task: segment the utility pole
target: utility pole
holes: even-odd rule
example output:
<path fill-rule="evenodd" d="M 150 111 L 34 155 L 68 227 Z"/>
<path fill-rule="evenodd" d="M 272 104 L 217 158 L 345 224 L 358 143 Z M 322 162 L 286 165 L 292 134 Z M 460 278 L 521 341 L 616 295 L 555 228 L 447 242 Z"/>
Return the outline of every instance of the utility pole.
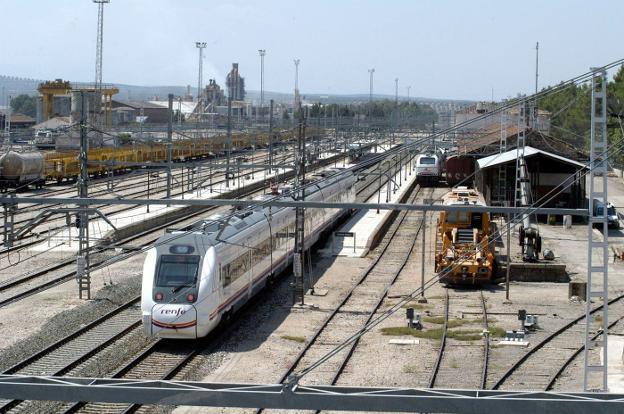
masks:
<path fill-rule="evenodd" d="M 609 250 L 607 210 L 608 192 L 607 169 L 608 165 L 607 100 L 607 71 L 603 68 L 590 68 L 593 72 L 591 87 L 591 95 L 590 170 L 588 198 L 588 248 L 586 302 L 585 341 L 584 354 L 584 378 L 583 387 L 586 392 L 596 388 L 590 381 L 591 374 L 600 375 L 598 391 L 608 392 L 608 334 L 609 320 L 608 316 L 609 294 L 608 272 Z M 602 361 L 593 353 L 595 348 L 601 346 L 604 357 Z M 594 202 L 601 202 L 604 206 L 601 211 L 594 211 Z M 597 332 L 602 331 L 601 340 L 594 335 L 594 327 Z M 597 238 L 594 232 L 595 225 L 600 230 Z M 594 305 L 599 309 L 594 317 Z M 602 316 L 601 321 L 595 316 Z"/>
<path fill-rule="evenodd" d="M 536 51 L 535 72 L 535 94 L 537 95 L 538 91 L 538 82 L 539 54 L 539 42 L 536 42 L 536 48 L 535 46 Z M 538 112 L 537 97 L 538 96 L 536 96 L 533 103 L 534 103 L 533 114 L 533 128 L 536 129 L 538 128 Z"/>
<path fill-rule="evenodd" d="M 372 103 L 373 99 L 373 78 L 375 70 L 376 69 L 372 68 L 368 70 L 370 79 L 369 82 L 369 103 Z"/>
<path fill-rule="evenodd" d="M 168 114 L 167 137 L 167 182 L 166 195 L 167 199 L 171 198 L 172 172 L 172 145 L 173 147 L 172 137 L 173 127 L 172 129 L 173 115 L 173 94 L 168 94 Z"/>
<path fill-rule="evenodd" d="M 273 164 L 273 111 L 274 101 L 272 98 L 270 101 L 269 126 L 269 172 L 270 174 Z"/>
<path fill-rule="evenodd" d="M 88 208 L 85 204 L 80 210 L 77 217 L 78 221 L 77 226 L 79 230 L 79 242 L 77 260 L 77 270 L 76 274 L 79 290 L 79 298 L 83 300 L 83 295 L 86 294 L 86 299 L 90 299 L 90 283 L 89 260 L 88 249 L 89 251 L 89 236 L 88 221 L 89 219 Z M 86 110 L 85 103 L 88 95 L 82 90 L 79 95 L 81 99 L 80 106 L 81 110 L 80 127 L 80 150 L 79 157 L 80 173 L 78 181 L 78 197 L 84 199 L 88 198 L 88 146 Z"/>
<path fill-rule="evenodd" d="M 227 124 L 227 138 L 226 161 L 226 188 L 229 188 L 230 170 L 230 162 L 232 143 L 232 130 L 231 126 L 232 108 L 232 97 L 231 92 L 229 97 L 228 95 L 228 101 Z"/>
<path fill-rule="evenodd" d="M 410 94 L 411 86 L 408 85 L 407 88 L 407 99 L 409 103 L 410 100 Z"/>
<path fill-rule="evenodd" d="M 536 51 L 535 76 L 535 94 L 539 93 L 538 92 L 538 71 L 539 65 L 538 67 L 539 59 L 539 42 L 536 42 L 536 48 L 535 46 Z"/>
<path fill-rule="evenodd" d="M 97 117 L 96 124 L 99 126 L 103 125 L 101 118 L 102 115 L 101 110 L 102 86 L 102 77 L 103 55 L 103 22 L 104 4 L 110 3 L 110 0 L 91 0 L 98 5 L 97 37 L 96 44 L 96 59 L 94 91 L 95 91 L 96 99 L 100 99 L 100 112 Z M 97 110 L 97 107 L 92 109 Z"/>
<path fill-rule="evenodd" d="M 206 42 L 196 42 L 195 44 L 199 51 L 198 77 L 197 99 L 198 105 L 201 101 L 202 92 L 202 88 L 203 80 L 202 82 L 203 72 L 203 49 L 206 48 L 207 44 Z"/>
<path fill-rule="evenodd" d="M 260 88 L 261 92 L 260 97 L 260 111 L 261 117 L 263 116 L 264 94 L 264 58 L 266 54 L 266 50 L 265 49 L 261 49 L 259 50 L 258 50 L 261 60 L 261 77 Z"/>
<path fill-rule="evenodd" d="M 295 234 L 295 250 L 293 261 L 294 285 L 294 302 L 304 306 L 305 286 L 304 280 L 305 262 L 305 236 L 304 232 L 305 216 L 305 209 L 302 207 L 296 207 Z M 298 158 L 296 163 L 297 169 L 295 176 L 295 187 L 299 195 L 298 200 L 305 201 L 305 165 L 306 159 L 305 152 L 305 120 L 301 105 L 299 105 L 299 119 L 297 152 L 296 157 Z"/>
<path fill-rule="evenodd" d="M 398 85 L 399 79 L 397 78 L 395 78 L 395 105 L 398 105 Z"/>
<path fill-rule="evenodd" d="M 12 145 L 11 136 L 10 137 L 11 131 L 10 132 L 11 126 L 11 104 L 12 98 L 13 97 L 9 96 L 7 102 L 7 109 L 5 115 L 4 125 L 5 131 L 5 136 L 8 141 L 9 146 L 9 150 L 11 150 Z"/>
<path fill-rule="evenodd" d="M 300 59 L 294 59 L 295 69 L 295 86 L 294 93 L 295 95 L 294 100 L 294 104 L 293 108 L 298 108 L 300 100 L 299 99 L 298 77 L 298 68 L 300 63 Z M 294 113 L 295 111 L 293 109 L 293 120 L 294 118 Z"/>

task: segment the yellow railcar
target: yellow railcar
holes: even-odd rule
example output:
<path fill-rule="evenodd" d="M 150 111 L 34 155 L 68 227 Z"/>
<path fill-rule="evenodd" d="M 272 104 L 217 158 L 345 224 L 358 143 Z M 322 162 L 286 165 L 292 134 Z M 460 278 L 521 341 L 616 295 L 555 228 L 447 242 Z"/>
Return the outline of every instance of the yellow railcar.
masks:
<path fill-rule="evenodd" d="M 167 160 L 167 146 L 163 143 L 157 143 L 150 145 L 139 145 L 124 147 L 91 149 L 88 154 L 90 175 L 97 175 L 104 174 L 111 170 L 120 171 L 137 168 L 134 166 L 120 164 L 111 166 L 106 165 L 106 161 L 116 162 L 133 163 L 163 162 Z M 197 159 L 224 153 L 227 148 L 227 138 L 224 134 L 208 138 L 174 140 L 172 150 L 172 161 L 183 161 L 191 159 Z M 70 180 L 75 179 L 79 174 L 79 159 L 77 150 L 72 152 L 50 152 L 45 154 L 45 165 L 44 174 L 46 179 L 55 180 L 60 183 L 63 179 Z M 259 147 L 268 146 L 269 136 L 266 132 L 258 134 L 232 134 L 232 147 L 236 150 L 247 148 L 255 144 Z M 288 131 L 284 133 L 276 133 L 274 139 L 275 143 L 290 139 L 292 133 Z"/>
<path fill-rule="evenodd" d="M 496 256 L 492 230 L 489 213 L 472 211 L 470 206 L 485 206 L 484 198 L 475 190 L 464 187 L 456 187 L 443 198 L 444 205 L 465 207 L 458 211 L 441 211 L 437 226 L 435 260 L 435 270 L 443 283 L 454 284 L 480 285 L 490 282 L 495 276 L 497 268 Z"/>

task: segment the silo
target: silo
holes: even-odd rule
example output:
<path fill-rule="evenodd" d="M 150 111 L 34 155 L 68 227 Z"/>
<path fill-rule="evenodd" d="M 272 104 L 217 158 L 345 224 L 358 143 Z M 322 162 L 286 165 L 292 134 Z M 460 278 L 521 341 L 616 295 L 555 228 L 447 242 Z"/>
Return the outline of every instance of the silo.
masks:
<path fill-rule="evenodd" d="M 75 90 L 71 92 L 71 113 L 70 115 L 72 123 L 79 123 L 81 117 L 82 99 L 83 95 L 86 100 L 84 110 L 87 111 L 89 122 L 95 123 L 102 109 L 101 97 L 101 93 L 93 91 L 83 90 Z"/>

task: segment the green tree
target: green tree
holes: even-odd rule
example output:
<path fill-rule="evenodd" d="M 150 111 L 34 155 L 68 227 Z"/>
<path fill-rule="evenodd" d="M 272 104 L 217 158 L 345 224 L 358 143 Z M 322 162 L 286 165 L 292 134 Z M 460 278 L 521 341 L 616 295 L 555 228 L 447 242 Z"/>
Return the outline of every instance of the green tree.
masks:
<path fill-rule="evenodd" d="M 11 107 L 13 112 L 19 113 L 33 117 L 37 116 L 36 115 L 36 98 L 25 94 L 22 94 L 17 96 L 11 100 Z"/>

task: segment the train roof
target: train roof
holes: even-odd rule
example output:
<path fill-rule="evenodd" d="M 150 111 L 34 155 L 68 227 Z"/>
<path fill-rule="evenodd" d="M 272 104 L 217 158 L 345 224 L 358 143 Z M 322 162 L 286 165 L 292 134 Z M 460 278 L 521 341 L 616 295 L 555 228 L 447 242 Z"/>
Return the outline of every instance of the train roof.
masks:
<path fill-rule="evenodd" d="M 483 197 L 478 191 L 474 189 L 470 189 L 465 186 L 459 186 L 454 188 L 448 193 L 443 197 L 443 205 L 465 205 L 467 206 L 472 205 L 484 206 L 486 205 L 485 201 Z"/>
<path fill-rule="evenodd" d="M 290 207 L 280 207 L 258 206 L 247 209 L 236 211 L 232 214 L 214 214 L 193 224 L 189 230 L 184 229 L 176 230 L 168 230 L 169 234 L 179 236 L 184 233 L 209 236 L 208 242 L 214 245 L 220 242 L 228 239 L 259 222 L 266 221 L 268 216 L 276 213 Z M 310 196 L 325 188 L 353 175 L 352 171 L 332 168 L 309 176 L 317 179 L 313 180 L 306 179 L 308 184 L 317 184 L 307 187 L 305 192 L 306 196 Z M 282 193 L 279 198 L 281 199 L 290 200 L 296 199 L 297 193 L 291 191 L 291 187 L 287 186 L 282 188 Z M 253 200 L 261 203 L 275 198 L 277 196 L 268 194 L 255 197 Z"/>

